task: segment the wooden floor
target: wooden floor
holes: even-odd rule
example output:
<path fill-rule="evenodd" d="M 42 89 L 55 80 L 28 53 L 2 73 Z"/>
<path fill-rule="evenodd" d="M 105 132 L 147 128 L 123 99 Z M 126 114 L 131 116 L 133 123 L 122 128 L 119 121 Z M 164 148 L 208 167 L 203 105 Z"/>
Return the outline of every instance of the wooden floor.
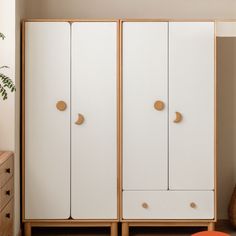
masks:
<path fill-rule="evenodd" d="M 58 229 L 54 228 L 33 228 L 33 232 L 32 235 L 35 236 L 90 236 L 108 236 L 109 234 L 109 229 L 103 228 L 63 228 Z M 187 228 L 183 227 L 173 228 L 152 228 L 148 227 L 150 228 L 131 228 L 130 232 L 130 236 L 185 236 L 189 236 L 197 232 L 206 230 L 206 228 Z M 216 230 L 221 231 L 227 233 L 232 236 L 236 236 L 236 228 L 235 230 L 229 225 L 227 221 L 221 221 L 216 225 Z M 120 233 L 120 228 L 119 231 Z"/>

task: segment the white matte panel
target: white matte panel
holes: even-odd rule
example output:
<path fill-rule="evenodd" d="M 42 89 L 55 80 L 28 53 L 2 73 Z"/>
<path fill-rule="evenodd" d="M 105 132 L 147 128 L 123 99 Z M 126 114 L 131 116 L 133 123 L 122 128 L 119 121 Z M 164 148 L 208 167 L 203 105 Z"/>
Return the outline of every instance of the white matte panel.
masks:
<path fill-rule="evenodd" d="M 169 114 L 169 137 L 170 189 L 181 190 L 210 190 L 214 188 L 214 23 L 208 22 L 171 22 L 169 25 L 169 105 L 170 109 Z M 176 110 L 183 115 L 183 120 L 179 123 L 174 123 L 175 115 Z"/>
<path fill-rule="evenodd" d="M 50 23 L 26 23 L 25 44 L 25 219 L 67 219 L 70 215 L 70 25 L 67 23 Z M 67 104 L 67 109 L 63 112 L 56 110 L 56 102 L 63 99 Z"/>
<path fill-rule="evenodd" d="M 167 168 L 167 153 L 168 149 L 167 144 L 168 121 L 167 114 L 168 114 L 167 79 L 168 70 L 167 66 L 168 58 L 168 23 L 148 22 L 143 23 L 139 22 L 123 23 L 123 189 L 130 190 L 167 189 L 167 179 L 168 173 Z M 160 112 L 153 107 L 156 100 L 160 100 L 164 102 L 166 107 Z"/>
<path fill-rule="evenodd" d="M 80 23 L 73 23 L 72 28 L 72 114 L 71 118 L 72 134 L 72 215 L 73 219 L 117 219 L 117 121 L 116 123 L 117 111 L 116 103 L 117 63 L 117 23 L 113 22 L 82 22 Z M 76 125 L 75 122 L 79 113 L 85 117 L 85 122 L 81 125 Z"/>
<path fill-rule="evenodd" d="M 214 191 L 123 191 L 123 218 L 126 219 L 170 219 L 168 220 L 175 219 L 214 219 Z M 194 208 L 190 207 L 192 202 L 197 206 Z M 143 208 L 143 203 L 147 203 L 147 208 Z"/>

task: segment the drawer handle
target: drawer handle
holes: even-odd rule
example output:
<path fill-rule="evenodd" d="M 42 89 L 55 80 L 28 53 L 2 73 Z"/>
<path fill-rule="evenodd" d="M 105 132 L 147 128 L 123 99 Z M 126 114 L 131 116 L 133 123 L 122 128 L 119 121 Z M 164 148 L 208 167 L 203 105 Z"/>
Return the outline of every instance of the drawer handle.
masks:
<path fill-rule="evenodd" d="M 83 115 L 82 114 L 78 114 L 78 117 L 76 122 L 74 123 L 78 125 L 79 125 L 83 124 L 85 119 Z"/>
<path fill-rule="evenodd" d="M 191 202 L 190 205 L 191 208 L 196 209 L 197 208 L 197 204 L 193 202 Z"/>
<path fill-rule="evenodd" d="M 59 101 L 56 103 L 56 107 L 59 111 L 63 111 L 66 110 L 67 106 L 67 104 L 63 101 Z"/>
<path fill-rule="evenodd" d="M 6 195 L 9 195 L 10 197 L 11 192 L 12 191 L 8 190 L 6 191 Z"/>
<path fill-rule="evenodd" d="M 11 214 L 10 213 L 6 213 L 6 216 L 5 214 L 6 218 L 10 218 L 11 216 Z"/>
<path fill-rule="evenodd" d="M 174 123 L 180 123 L 182 121 L 183 117 L 181 113 L 179 112 L 175 112 L 176 116 L 175 121 L 174 119 Z"/>
<path fill-rule="evenodd" d="M 154 107 L 155 109 L 160 111 L 164 109 L 165 105 L 163 101 L 158 100 L 158 102 L 157 100 L 154 104 Z"/>
<path fill-rule="evenodd" d="M 143 204 L 142 202 L 142 206 L 144 209 L 148 209 L 149 206 L 148 205 L 145 201 Z"/>
<path fill-rule="evenodd" d="M 11 169 L 9 168 L 8 167 L 5 171 L 7 172 L 5 173 L 11 173 Z"/>

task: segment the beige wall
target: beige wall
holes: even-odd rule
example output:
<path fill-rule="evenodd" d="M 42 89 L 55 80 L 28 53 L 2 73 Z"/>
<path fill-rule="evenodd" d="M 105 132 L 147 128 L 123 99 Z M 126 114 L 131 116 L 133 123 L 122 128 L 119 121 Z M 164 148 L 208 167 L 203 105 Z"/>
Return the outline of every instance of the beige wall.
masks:
<path fill-rule="evenodd" d="M 236 18 L 236 0 L 176 0 L 172 1 L 168 0 L 39 0 L 27 0 L 27 13 L 28 17 L 32 17 L 61 18 L 61 17 L 68 18 L 134 18 Z"/>
<path fill-rule="evenodd" d="M 230 197 L 235 184 L 236 178 L 236 109 L 236 38 L 217 38 L 217 68 L 218 90 L 218 189 L 218 193 L 219 199 L 218 204 L 219 218 L 227 218 L 227 210 Z"/>
<path fill-rule="evenodd" d="M 39 0 L 26 0 L 26 12 L 20 16 L 30 18 L 184 18 L 229 19 L 236 18 L 236 0 L 180 0 L 176 1 L 160 0 Z M 219 185 L 218 202 L 218 214 L 219 218 L 227 218 L 227 206 L 236 178 L 236 94 L 236 68 L 236 43 L 236 39 L 218 39 L 218 64 L 218 79 L 219 83 L 218 94 L 218 113 L 219 121 L 218 128 L 219 132 L 218 151 L 219 155 L 218 168 L 218 181 Z M 22 0 L 21 4 L 21 8 L 25 5 Z M 17 115 L 19 108 L 17 105 Z M 20 102 L 17 99 L 17 104 Z"/>

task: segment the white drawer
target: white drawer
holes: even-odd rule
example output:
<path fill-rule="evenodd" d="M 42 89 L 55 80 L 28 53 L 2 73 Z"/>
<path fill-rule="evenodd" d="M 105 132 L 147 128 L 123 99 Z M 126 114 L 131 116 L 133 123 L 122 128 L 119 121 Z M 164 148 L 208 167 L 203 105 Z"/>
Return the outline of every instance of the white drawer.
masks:
<path fill-rule="evenodd" d="M 214 219 L 214 191 L 123 191 L 123 219 Z"/>

